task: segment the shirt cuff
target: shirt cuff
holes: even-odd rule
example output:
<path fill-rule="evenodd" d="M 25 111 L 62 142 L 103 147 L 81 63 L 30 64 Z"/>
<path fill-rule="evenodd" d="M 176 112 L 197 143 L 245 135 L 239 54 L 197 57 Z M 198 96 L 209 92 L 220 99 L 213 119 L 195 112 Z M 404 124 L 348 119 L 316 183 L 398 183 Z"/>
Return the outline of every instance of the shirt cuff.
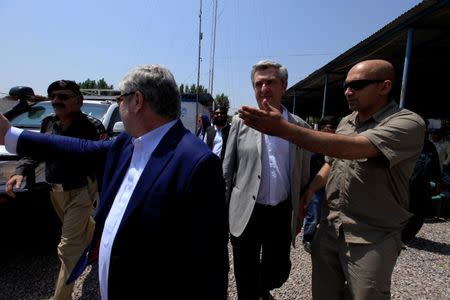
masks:
<path fill-rule="evenodd" d="M 13 154 L 17 154 L 17 145 L 19 137 L 24 130 L 19 128 L 14 127 L 10 127 L 7 132 L 5 136 L 5 148 L 9 153 Z"/>

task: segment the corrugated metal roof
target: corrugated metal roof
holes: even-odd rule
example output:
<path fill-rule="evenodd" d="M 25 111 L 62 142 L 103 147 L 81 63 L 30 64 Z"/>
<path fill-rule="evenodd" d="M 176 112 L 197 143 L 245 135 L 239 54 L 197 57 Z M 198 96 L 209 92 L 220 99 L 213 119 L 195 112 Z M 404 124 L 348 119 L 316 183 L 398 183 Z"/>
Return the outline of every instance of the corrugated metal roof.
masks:
<path fill-rule="evenodd" d="M 370 36 L 357 44 L 288 89 L 284 98 L 292 102 L 292 97 L 296 95 L 296 101 L 304 104 L 295 113 L 305 116 L 302 110 L 308 111 L 308 107 L 305 108 L 305 103 L 314 101 L 319 103 L 309 103 L 310 109 L 314 111 L 321 110 L 321 103 L 323 95 L 323 88 L 326 74 L 328 74 L 328 89 L 342 89 L 342 83 L 349 69 L 358 62 L 365 59 L 382 58 L 391 61 L 400 75 L 403 67 L 408 28 L 414 28 L 413 65 L 415 69 L 411 71 L 417 73 L 417 69 L 430 71 L 423 66 L 429 61 L 434 64 L 438 59 L 441 67 L 450 65 L 449 57 L 450 49 L 450 7 L 449 0 L 427 0 L 418 4 Z M 446 76 L 438 72 L 440 76 Z"/>

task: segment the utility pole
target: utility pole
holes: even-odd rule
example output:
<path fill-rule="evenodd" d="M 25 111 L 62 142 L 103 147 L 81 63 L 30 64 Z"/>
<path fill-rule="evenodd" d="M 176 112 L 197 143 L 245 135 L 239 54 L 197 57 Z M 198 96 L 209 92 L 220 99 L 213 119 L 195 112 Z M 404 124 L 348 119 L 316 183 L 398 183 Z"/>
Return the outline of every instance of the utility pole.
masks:
<path fill-rule="evenodd" d="M 218 1 L 214 0 L 213 19 L 212 25 L 213 25 L 211 36 L 211 46 L 210 61 L 209 82 L 209 90 L 212 97 L 213 95 L 214 72 L 215 58 L 215 49 L 216 33 L 217 13 Z M 213 112 L 215 109 L 215 100 L 213 103 Z"/>
<path fill-rule="evenodd" d="M 197 118 L 198 120 L 199 100 L 199 89 L 200 73 L 201 53 L 201 43 L 202 37 L 201 26 L 202 6 L 202 0 L 200 0 L 199 20 L 199 27 L 198 54 L 197 83 L 196 104 L 195 129 L 195 134 L 198 130 L 198 125 Z"/>

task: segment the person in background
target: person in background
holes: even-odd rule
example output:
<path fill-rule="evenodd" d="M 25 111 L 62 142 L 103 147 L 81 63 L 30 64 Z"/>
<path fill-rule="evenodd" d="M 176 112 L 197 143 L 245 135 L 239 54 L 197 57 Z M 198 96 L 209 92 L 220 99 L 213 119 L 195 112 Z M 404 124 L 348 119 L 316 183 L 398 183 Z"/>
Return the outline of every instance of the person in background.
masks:
<path fill-rule="evenodd" d="M 321 216 L 321 208 L 323 205 L 323 200 L 325 196 L 325 190 L 326 189 L 322 188 L 315 192 L 310 202 L 305 214 L 304 221 L 303 244 L 305 250 L 309 253 L 311 253 L 311 243 L 315 234 L 316 228 L 319 223 Z M 318 130 L 324 132 L 335 133 L 338 123 L 338 119 L 333 116 L 325 116 L 319 120 L 318 125 Z M 324 155 L 317 153 L 313 153 L 311 157 L 310 170 L 310 178 L 314 178 L 314 177 L 322 167 L 325 162 Z"/>
<path fill-rule="evenodd" d="M 91 141 L 25 131 L 12 127 L 4 117 L 0 116 L 0 144 L 6 144 L 7 150 L 23 155 L 38 157 L 67 157 L 105 162 L 103 181 L 93 238 L 78 262 L 68 281 L 72 282 L 81 275 L 87 264 L 98 259 L 100 293 L 102 299 L 183 299 L 190 297 L 197 299 L 226 299 L 228 278 L 228 218 L 223 177 L 220 159 L 210 151 L 206 145 L 184 127 L 180 119 L 181 102 L 178 88 L 171 72 L 161 65 L 143 65 L 130 70 L 119 84 L 121 94 L 117 98 L 120 115 L 126 131 L 113 140 L 103 141 Z"/>
<path fill-rule="evenodd" d="M 444 139 L 445 135 L 445 130 L 442 128 L 437 128 L 439 129 L 434 129 L 430 130 L 430 138 L 433 143 L 435 146 L 439 156 L 440 165 L 441 167 L 441 171 L 447 171 L 450 163 L 450 142 L 449 142 Z"/>
<path fill-rule="evenodd" d="M 65 284 L 78 259 L 91 239 L 95 225 L 92 215 L 98 196 L 98 191 L 96 173 L 96 162 L 91 160 L 79 160 L 69 155 L 64 157 L 51 157 L 45 160 L 45 173 L 46 181 L 51 184 L 50 198 L 56 213 L 62 222 L 61 239 L 58 246 L 58 254 L 61 264 L 54 294 L 54 299 L 72 299 L 73 284 L 69 285 Z M 83 97 L 78 86 L 74 81 L 66 80 L 59 80 L 50 84 L 47 90 L 48 95 L 54 109 L 54 114 L 42 119 L 41 129 L 42 133 L 96 140 L 103 139 L 107 136 L 103 124 L 98 120 L 85 114 L 81 110 L 83 103 Z M 6 191 L 10 196 L 16 197 L 12 188 L 21 186 L 25 177 L 29 177 L 42 160 L 36 160 L 25 156 L 19 162 L 14 175 L 8 180 L 5 187 Z"/>
<path fill-rule="evenodd" d="M 289 276 L 291 267 L 290 254 L 290 247 L 296 236 L 297 225 L 301 226 L 302 220 L 297 221 L 298 205 L 302 188 L 308 183 L 310 154 L 297 146 L 282 139 L 262 134 L 247 126 L 236 116 L 232 121 L 223 164 L 223 168 L 226 185 L 226 198 L 229 203 L 230 238 L 233 250 L 234 270 L 239 300 L 272 299 L 271 290 L 282 286 Z M 310 127 L 307 123 L 297 116 L 290 113 L 281 103 L 281 99 L 286 89 L 288 77 L 287 69 L 278 63 L 268 60 L 263 60 L 254 65 L 251 72 L 252 84 L 258 104 L 265 100 L 272 104 L 287 122 L 301 126 Z"/>
<path fill-rule="evenodd" d="M 200 138 L 201 140 L 205 142 L 206 138 L 206 133 L 207 129 L 211 126 L 210 120 L 207 114 L 203 114 L 198 118 L 197 125 L 198 130 L 197 128 L 196 136 Z"/>
<path fill-rule="evenodd" d="M 412 175 L 409 181 L 409 210 L 413 215 L 408 221 L 408 222 L 402 231 L 402 240 L 404 244 L 409 244 L 422 227 L 424 223 L 425 217 L 433 215 L 432 208 L 432 195 L 440 193 L 441 185 L 441 171 L 438 153 L 434 145 L 427 137 L 425 131 L 424 144 L 421 153 L 416 161 Z M 428 128 L 429 123 L 425 119 L 426 128 Z"/>
<path fill-rule="evenodd" d="M 422 150 L 425 131 L 425 125 L 422 118 L 409 110 L 400 108 L 390 97 L 395 76 L 394 67 L 388 61 L 376 59 L 359 62 L 349 70 L 344 83 L 344 91 L 351 114 L 341 120 L 335 134 L 312 130 L 286 122 L 279 111 L 268 102 L 264 101 L 261 109 L 243 106 L 239 111 L 244 124 L 267 134 L 281 137 L 307 150 L 326 155 L 326 162 L 311 183 L 302 198 L 302 202 L 306 205 L 311 199 L 313 194 L 326 185 L 327 213 L 323 215 L 312 243 L 312 293 L 314 299 L 343 299 L 348 296 L 354 299 L 390 299 L 391 276 L 402 246 L 401 235 L 402 230 L 412 215 L 408 210 L 409 194 L 409 181 L 416 161 Z"/>
<path fill-rule="evenodd" d="M 230 125 L 228 121 L 228 112 L 226 108 L 218 106 L 215 110 L 213 116 L 213 126 L 208 127 L 206 130 L 206 143 L 213 153 L 220 157 L 223 162 L 228 137 L 230 128 Z"/>

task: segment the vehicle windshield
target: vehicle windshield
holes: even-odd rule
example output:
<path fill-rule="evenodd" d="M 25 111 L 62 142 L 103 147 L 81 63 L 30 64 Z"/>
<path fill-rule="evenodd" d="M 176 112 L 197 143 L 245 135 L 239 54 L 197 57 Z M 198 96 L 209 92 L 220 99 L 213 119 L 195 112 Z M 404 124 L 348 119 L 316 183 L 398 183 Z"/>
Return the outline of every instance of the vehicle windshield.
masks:
<path fill-rule="evenodd" d="M 20 128 L 27 128 L 38 129 L 41 127 L 41 123 L 43 119 L 54 112 L 53 108 L 50 102 L 42 102 L 35 105 L 31 106 L 29 110 L 23 113 L 18 115 L 12 119 L 10 121 L 13 126 Z M 92 116 L 102 121 L 107 110 L 109 106 L 99 103 L 87 103 L 85 102 L 81 108 L 84 113 L 90 116 Z"/>

